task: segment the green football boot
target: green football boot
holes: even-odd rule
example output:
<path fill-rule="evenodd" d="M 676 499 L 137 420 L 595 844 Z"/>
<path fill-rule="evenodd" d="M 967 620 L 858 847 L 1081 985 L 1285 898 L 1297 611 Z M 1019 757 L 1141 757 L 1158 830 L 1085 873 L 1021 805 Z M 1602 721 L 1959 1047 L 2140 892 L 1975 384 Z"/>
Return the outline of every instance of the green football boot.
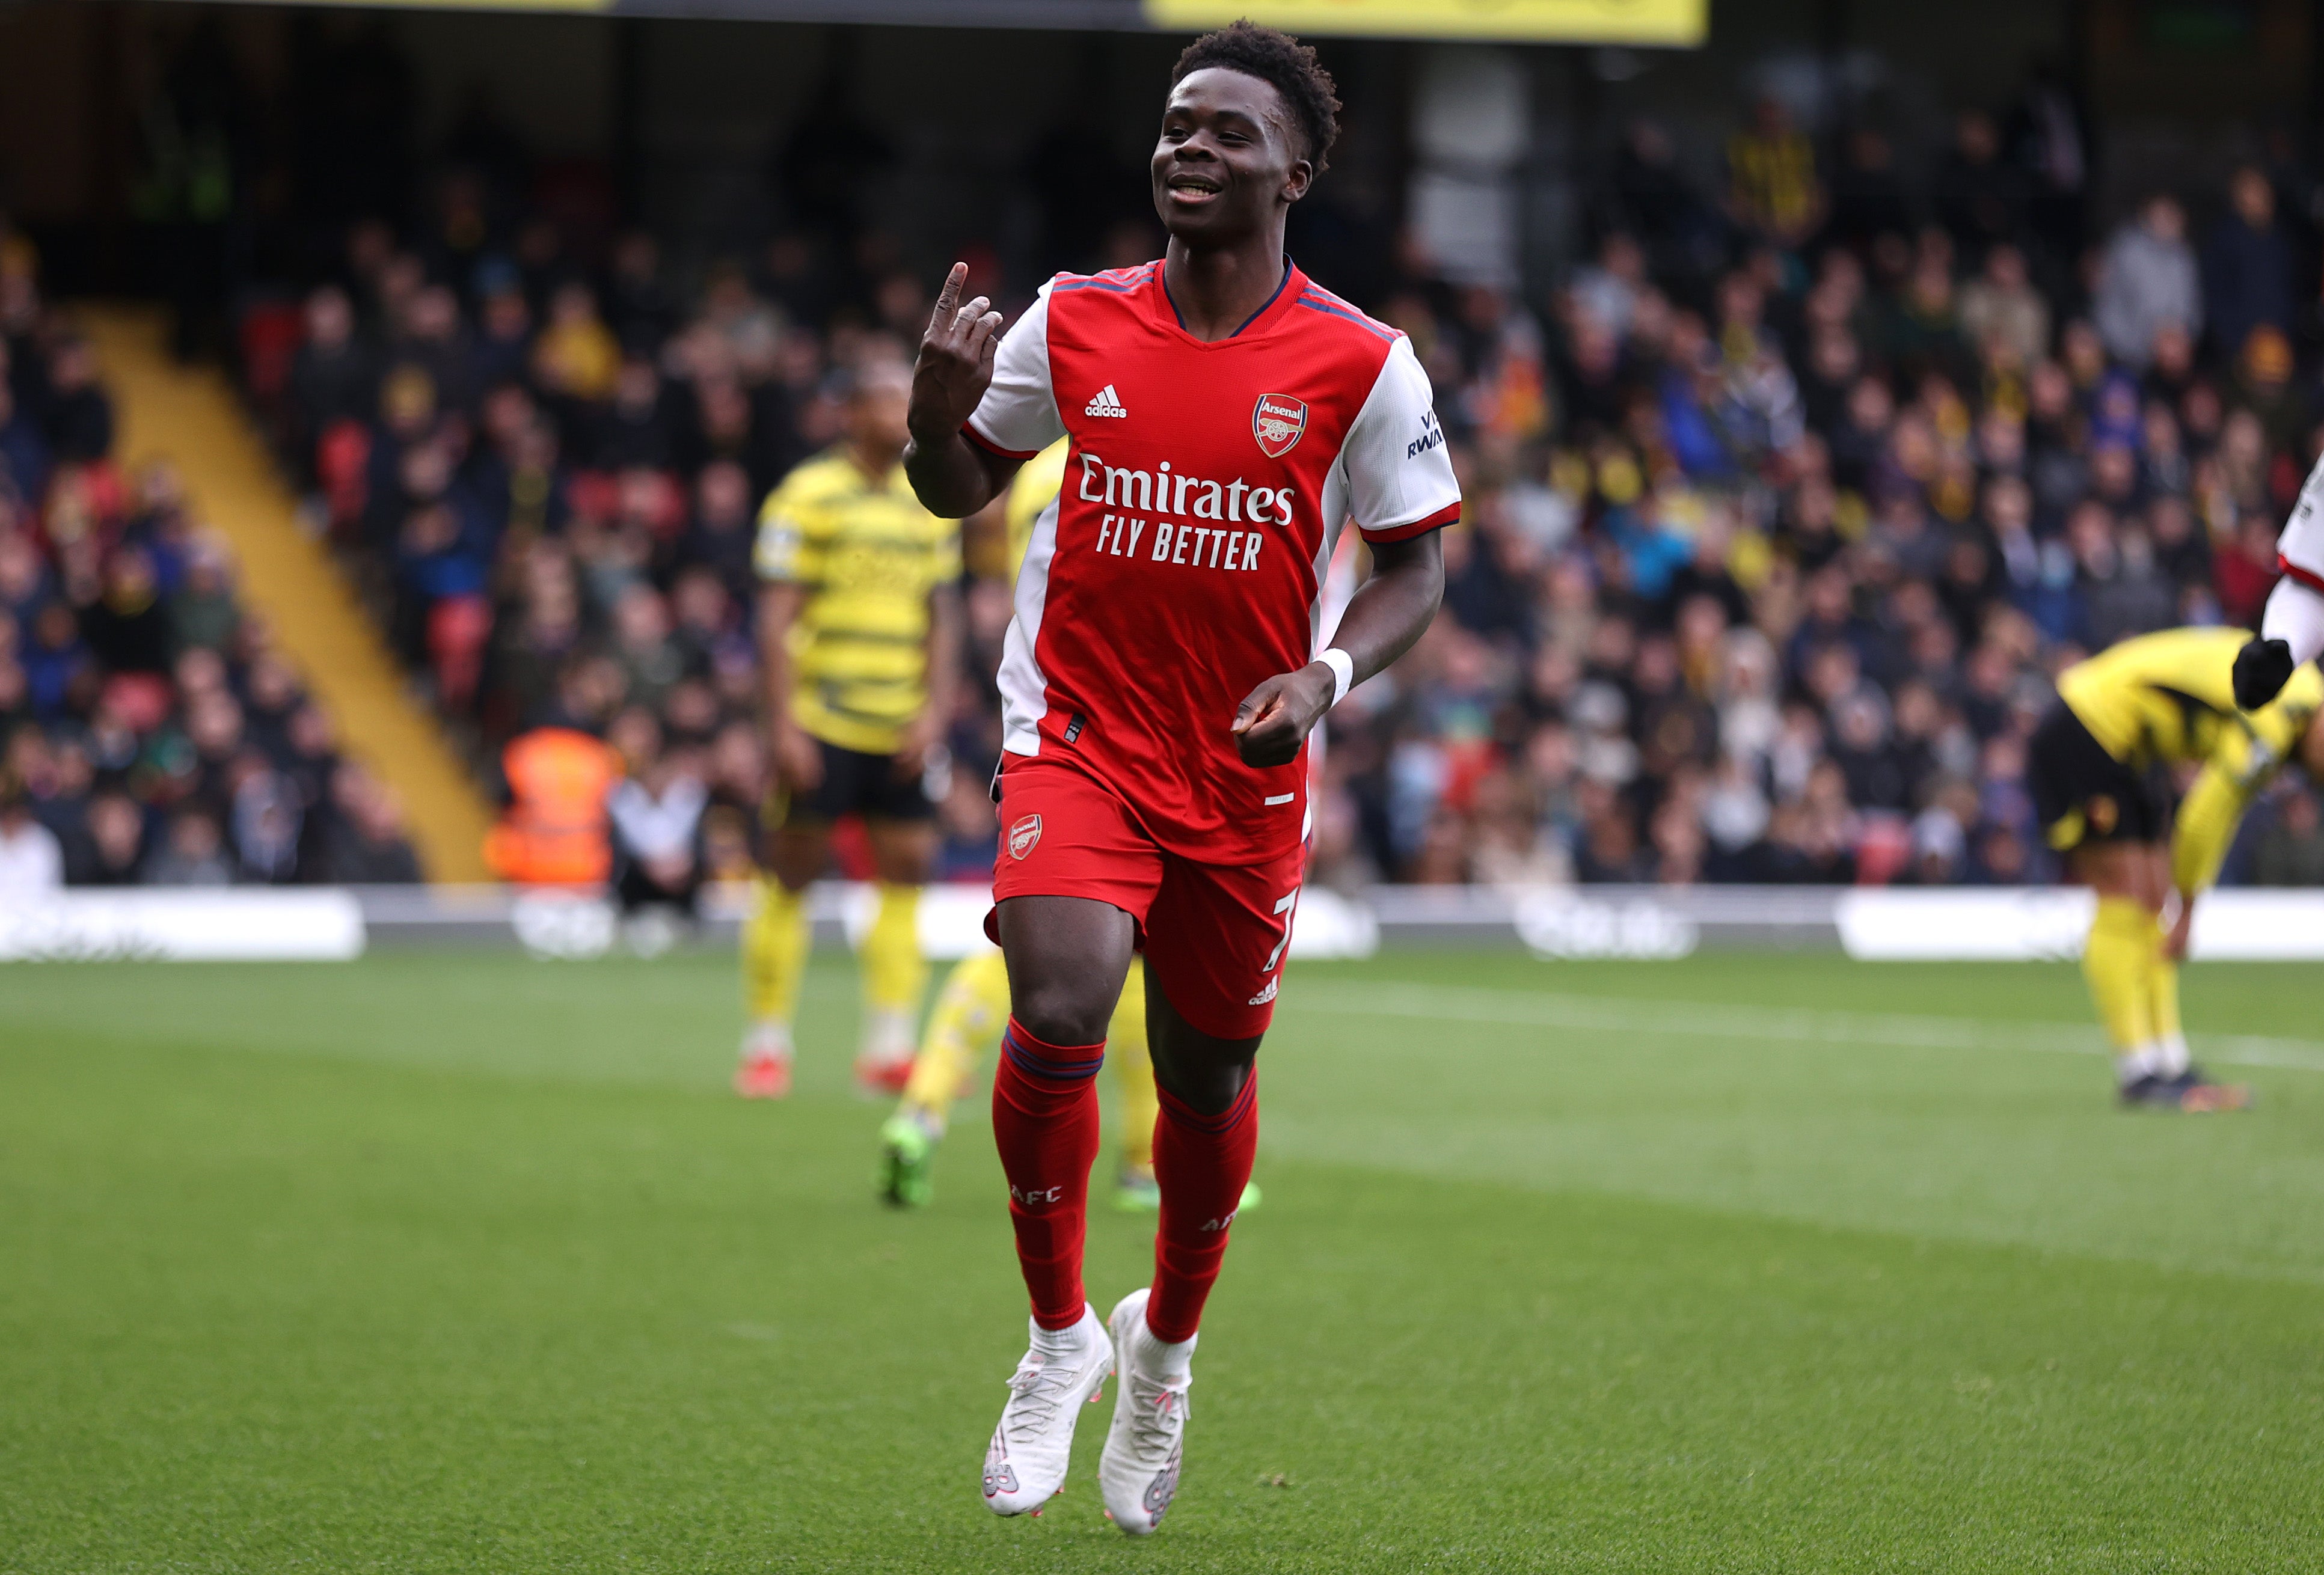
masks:
<path fill-rule="evenodd" d="M 882 1146 L 877 1181 L 881 1198 L 892 1207 L 913 1208 L 927 1206 L 933 1196 L 932 1165 L 939 1138 L 910 1111 L 901 1110 L 883 1125 L 881 1134 Z"/>
<path fill-rule="evenodd" d="M 1125 1165 L 1119 1171 L 1113 1202 L 1116 1211 L 1128 1213 L 1159 1211 L 1161 1192 L 1149 1168 Z M 1246 1184 L 1238 1203 L 1237 1213 L 1259 1207 L 1262 1196 L 1260 1189 L 1254 1181 Z"/>
<path fill-rule="evenodd" d="M 1150 1168 L 1125 1165 L 1119 1170 L 1112 1204 L 1118 1211 L 1128 1213 L 1157 1212 L 1160 1205 L 1160 1194 L 1158 1185 Z"/>

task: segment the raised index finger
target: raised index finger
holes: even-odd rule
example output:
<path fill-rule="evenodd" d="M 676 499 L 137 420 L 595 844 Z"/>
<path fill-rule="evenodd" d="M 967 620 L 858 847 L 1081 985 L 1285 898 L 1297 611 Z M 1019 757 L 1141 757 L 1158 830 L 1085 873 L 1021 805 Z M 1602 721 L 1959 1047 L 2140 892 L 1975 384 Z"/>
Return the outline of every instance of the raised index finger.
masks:
<path fill-rule="evenodd" d="M 964 262 L 955 262 L 949 271 L 937 298 L 932 317 L 931 327 L 947 323 L 955 309 L 961 290 L 964 287 L 968 271 Z"/>

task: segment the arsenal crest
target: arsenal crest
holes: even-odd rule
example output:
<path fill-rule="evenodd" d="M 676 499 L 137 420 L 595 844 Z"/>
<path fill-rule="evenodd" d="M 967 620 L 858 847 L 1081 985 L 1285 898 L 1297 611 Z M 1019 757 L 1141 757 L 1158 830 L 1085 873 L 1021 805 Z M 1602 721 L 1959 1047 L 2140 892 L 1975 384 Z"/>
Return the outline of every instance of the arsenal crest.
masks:
<path fill-rule="evenodd" d="M 1256 402 L 1252 420 L 1254 436 L 1259 447 L 1269 458 L 1279 458 L 1295 447 L 1303 434 L 1307 419 L 1307 407 L 1300 400 L 1276 394 L 1263 394 Z"/>
<path fill-rule="evenodd" d="M 1042 833 L 1042 820 L 1038 814 L 1024 816 L 1010 827 L 1008 835 L 1008 850 L 1012 859 L 1022 861 L 1037 844 Z"/>

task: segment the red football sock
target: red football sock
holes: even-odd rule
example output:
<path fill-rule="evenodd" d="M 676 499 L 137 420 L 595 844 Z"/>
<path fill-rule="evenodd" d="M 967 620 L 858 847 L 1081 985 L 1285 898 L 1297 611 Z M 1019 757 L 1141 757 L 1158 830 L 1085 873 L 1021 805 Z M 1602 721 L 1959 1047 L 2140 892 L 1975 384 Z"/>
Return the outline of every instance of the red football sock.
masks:
<path fill-rule="evenodd" d="M 1053 1045 L 1028 1034 L 1012 1017 L 1003 1036 L 993 1094 L 992 1127 L 1010 1192 L 1010 1210 L 1021 1268 L 1031 1299 L 1034 1320 L 1043 1329 L 1064 1330 L 1081 1321 L 1086 1305 L 1082 1276 L 1088 1179 L 1100 1145 L 1100 1106 L 1093 1078 L 1102 1063 L 1104 1043 L 1074 1046 Z"/>
<path fill-rule="evenodd" d="M 1160 1115 L 1156 1126 L 1153 1158 L 1162 1202 L 1156 1248 L 1157 1272 L 1145 1317 L 1154 1337 L 1172 1344 L 1192 1338 L 1225 1252 L 1231 1223 L 1252 1170 L 1259 1128 L 1254 1069 L 1226 1112 L 1204 1116 L 1158 1087 Z"/>

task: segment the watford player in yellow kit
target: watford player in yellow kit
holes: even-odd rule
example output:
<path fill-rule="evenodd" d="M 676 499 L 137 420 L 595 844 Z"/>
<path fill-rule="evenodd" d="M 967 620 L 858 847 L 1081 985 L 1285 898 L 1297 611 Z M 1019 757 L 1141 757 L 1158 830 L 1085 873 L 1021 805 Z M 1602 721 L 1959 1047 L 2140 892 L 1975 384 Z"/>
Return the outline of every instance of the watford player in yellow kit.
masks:
<path fill-rule="evenodd" d="M 2299 669 L 2272 702 L 2248 714 L 2236 709 L 2230 673 L 2247 636 L 2237 629 L 2170 630 L 2122 641 L 2061 674 L 2058 703 L 2035 731 L 2030 751 L 2031 789 L 2050 844 L 2068 857 L 2073 876 L 2097 892 L 2098 907 L 2082 962 L 2099 1018 L 2113 1045 L 2123 1102 L 2190 1111 L 2242 1109 L 2249 1091 L 2210 1082 L 2191 1064 L 2180 1020 L 2177 976 L 2198 897 L 2212 884 L 2246 806 L 2288 760 L 2324 782 L 2324 677 L 2313 665 Z M 2176 815 L 2176 829 L 2159 775 L 2175 764 L 2200 768 Z M 2177 912 L 2167 926 L 2163 916 L 2175 893 Z"/>
<path fill-rule="evenodd" d="M 957 963 L 941 989 L 897 1111 L 882 1128 L 879 1185 L 883 1199 L 899 1207 L 924 1206 L 932 1197 L 931 1172 L 936 1147 L 947 1128 L 950 1110 L 1009 1020 L 1010 986 L 1002 954 L 996 949 L 968 956 Z M 1125 1127 L 1114 1202 L 1124 1211 L 1154 1211 L 1160 1205 L 1152 1164 L 1152 1137 L 1158 1109 L 1148 1045 L 1144 970 L 1132 967 L 1108 1028 L 1108 1056 L 1118 1079 Z M 1061 440 L 1027 463 L 1016 475 L 1004 502 L 1011 582 L 1022 560 L 1035 520 L 1062 486 L 1068 445 Z M 1240 1208 L 1256 1207 L 1260 1193 L 1255 1183 L 1246 1186 Z"/>
<path fill-rule="evenodd" d="M 765 811 L 763 867 L 741 945 L 747 1025 L 735 1088 L 746 1097 L 780 1098 L 790 1087 L 793 1016 L 810 938 L 803 890 L 825 870 L 833 824 L 851 813 L 863 817 L 878 880 L 878 912 L 861 949 L 865 1003 L 857 1083 L 872 1093 L 899 1089 L 908 1071 L 926 973 L 918 935 L 918 893 L 929 876 L 936 844 L 933 780 L 941 776 L 957 641 L 958 526 L 921 507 L 901 470 L 910 370 L 889 361 L 855 369 L 847 390 L 844 441 L 794 470 L 764 502 L 756 546 L 767 738 L 775 783 Z"/>

